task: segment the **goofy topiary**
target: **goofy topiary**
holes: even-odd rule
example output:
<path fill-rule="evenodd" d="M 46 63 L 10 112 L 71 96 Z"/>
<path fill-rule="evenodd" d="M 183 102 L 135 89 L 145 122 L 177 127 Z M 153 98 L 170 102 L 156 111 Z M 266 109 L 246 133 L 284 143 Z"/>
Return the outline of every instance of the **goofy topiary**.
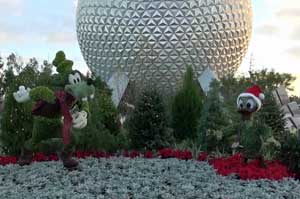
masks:
<path fill-rule="evenodd" d="M 92 79 L 89 78 L 85 80 L 82 74 L 78 71 L 72 70 L 73 62 L 66 59 L 65 53 L 59 50 L 52 64 L 56 67 L 58 74 L 53 75 L 53 84 L 54 91 L 47 87 L 42 86 L 30 89 L 23 86 L 20 86 L 18 91 L 13 94 L 16 101 L 23 104 L 28 103 L 32 105 L 32 114 L 34 117 L 34 121 L 31 139 L 26 141 L 21 154 L 18 160 L 19 166 L 31 164 L 33 152 L 40 152 L 51 153 L 56 152 L 62 161 L 64 166 L 69 169 L 76 169 L 78 165 L 77 161 L 71 158 L 71 153 L 73 152 L 76 139 L 72 132 L 76 129 L 83 129 L 87 124 L 87 119 L 89 112 L 88 100 L 94 97 L 95 88 L 92 84 Z"/>

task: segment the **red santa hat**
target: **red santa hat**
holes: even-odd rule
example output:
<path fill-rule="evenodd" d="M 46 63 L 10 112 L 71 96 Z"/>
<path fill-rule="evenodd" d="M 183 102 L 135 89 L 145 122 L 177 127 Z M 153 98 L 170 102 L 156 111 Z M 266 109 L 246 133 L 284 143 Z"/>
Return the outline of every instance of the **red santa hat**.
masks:
<path fill-rule="evenodd" d="M 247 89 L 246 92 L 240 94 L 237 99 L 237 104 L 238 104 L 241 97 L 252 97 L 254 99 L 258 106 L 258 110 L 261 109 L 262 105 L 262 100 L 264 100 L 265 96 L 262 91 L 260 87 L 257 85 L 253 85 L 253 86 Z"/>

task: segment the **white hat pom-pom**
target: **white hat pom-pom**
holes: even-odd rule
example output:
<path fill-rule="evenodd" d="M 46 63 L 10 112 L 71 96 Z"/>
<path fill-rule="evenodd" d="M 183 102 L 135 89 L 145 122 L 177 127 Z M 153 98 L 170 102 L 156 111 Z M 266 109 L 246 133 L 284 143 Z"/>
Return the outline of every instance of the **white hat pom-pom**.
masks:
<path fill-rule="evenodd" d="M 259 96 L 260 99 L 263 100 L 265 99 L 265 95 L 262 93 L 260 93 Z"/>

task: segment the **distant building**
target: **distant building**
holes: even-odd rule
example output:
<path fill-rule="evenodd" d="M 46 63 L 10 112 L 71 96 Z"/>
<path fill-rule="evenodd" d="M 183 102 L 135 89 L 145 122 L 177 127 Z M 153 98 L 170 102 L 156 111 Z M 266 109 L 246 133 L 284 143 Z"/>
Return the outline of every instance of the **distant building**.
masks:
<path fill-rule="evenodd" d="M 252 15 L 251 0 L 174 0 L 170 1 L 160 0 L 153 1 L 145 0 L 134 1 L 130 0 L 79 0 L 77 11 L 77 35 L 83 56 L 91 70 L 107 82 L 116 71 L 124 72 L 138 86 L 153 83 L 157 84 L 166 93 L 175 91 L 188 65 L 192 66 L 198 78 L 206 68 L 212 69 L 218 77 L 225 76 L 234 72 L 238 69 L 247 50 L 252 30 Z"/>

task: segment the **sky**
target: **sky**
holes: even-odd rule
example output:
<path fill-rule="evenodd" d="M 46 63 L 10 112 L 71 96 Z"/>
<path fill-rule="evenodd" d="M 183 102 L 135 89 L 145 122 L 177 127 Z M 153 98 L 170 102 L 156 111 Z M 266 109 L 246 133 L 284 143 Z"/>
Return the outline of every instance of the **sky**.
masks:
<path fill-rule="evenodd" d="M 76 0 L 0 0 L 0 55 L 4 56 L 12 51 L 25 58 L 35 57 L 41 60 L 52 60 L 55 53 L 59 50 L 64 50 L 68 58 L 74 60 L 76 68 L 84 70 L 86 65 L 83 59 L 77 42 L 75 21 L 76 9 Z M 272 69 L 279 72 L 286 72 L 294 74 L 300 74 L 300 0 L 252 0 L 253 8 L 253 32 L 248 52 L 240 69 L 239 72 L 244 73 L 249 70 L 250 59 L 253 65 L 253 69 L 261 69 L 265 68 Z M 300 77 L 298 85 L 296 92 L 300 94 Z"/>

